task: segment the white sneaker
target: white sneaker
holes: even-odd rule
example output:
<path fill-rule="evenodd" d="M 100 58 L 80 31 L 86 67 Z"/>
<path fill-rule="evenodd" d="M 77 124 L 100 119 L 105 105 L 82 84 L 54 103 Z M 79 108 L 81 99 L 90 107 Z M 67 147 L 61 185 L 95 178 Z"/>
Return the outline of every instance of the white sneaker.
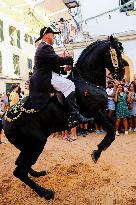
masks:
<path fill-rule="evenodd" d="M 132 127 L 130 127 L 128 131 L 131 132 L 133 131 Z"/>
<path fill-rule="evenodd" d="M 132 131 L 136 132 L 136 128 Z"/>
<path fill-rule="evenodd" d="M 128 135 L 128 131 L 125 131 L 125 135 Z"/>
<path fill-rule="evenodd" d="M 120 135 L 118 131 L 116 131 L 116 135 L 119 136 Z"/>

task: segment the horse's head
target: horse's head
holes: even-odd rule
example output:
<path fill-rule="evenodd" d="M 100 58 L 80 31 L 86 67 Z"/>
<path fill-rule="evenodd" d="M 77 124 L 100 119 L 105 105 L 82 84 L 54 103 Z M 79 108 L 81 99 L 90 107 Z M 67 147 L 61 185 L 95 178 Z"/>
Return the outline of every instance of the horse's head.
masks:
<path fill-rule="evenodd" d="M 122 43 L 118 41 L 119 40 L 115 38 L 111 35 L 109 38 L 109 42 L 110 44 L 109 48 L 108 48 L 105 56 L 106 66 L 108 70 L 109 70 L 111 74 L 114 79 L 121 80 L 123 79 L 125 70 L 124 69 L 122 55 L 123 50 Z"/>
<path fill-rule="evenodd" d="M 109 70 L 113 78 L 119 80 L 123 79 L 124 75 L 124 70 L 122 60 L 122 56 L 123 48 L 121 42 L 117 41 L 119 40 L 115 38 L 112 37 L 114 36 L 110 36 L 107 40 L 98 41 L 94 42 L 91 44 L 85 49 L 83 51 L 78 59 L 77 63 L 76 64 L 76 71 L 80 74 L 79 76 L 97 85 L 105 86 L 106 84 L 106 68 Z"/>

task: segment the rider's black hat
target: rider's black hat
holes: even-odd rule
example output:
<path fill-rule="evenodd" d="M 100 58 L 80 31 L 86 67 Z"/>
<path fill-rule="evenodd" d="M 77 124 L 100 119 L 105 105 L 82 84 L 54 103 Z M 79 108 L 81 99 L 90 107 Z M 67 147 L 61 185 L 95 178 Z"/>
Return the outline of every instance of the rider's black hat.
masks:
<path fill-rule="evenodd" d="M 58 34 L 61 32 L 59 31 L 54 31 L 52 28 L 48 27 L 45 27 L 41 28 L 40 32 L 40 36 L 35 42 L 35 43 L 40 40 L 41 40 L 44 35 L 48 33 Z"/>

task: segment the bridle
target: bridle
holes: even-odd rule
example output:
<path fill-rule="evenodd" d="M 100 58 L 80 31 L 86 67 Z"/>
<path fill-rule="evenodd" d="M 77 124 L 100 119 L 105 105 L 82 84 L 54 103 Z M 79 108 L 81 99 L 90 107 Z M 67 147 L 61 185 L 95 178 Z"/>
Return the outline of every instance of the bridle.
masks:
<path fill-rule="evenodd" d="M 119 68 L 118 58 L 117 55 L 116 50 L 112 47 L 110 45 L 110 50 L 107 52 L 110 52 L 110 54 L 112 65 L 113 66 L 115 70 L 114 73 L 109 72 L 111 73 L 110 74 L 114 75 L 114 76 L 118 75 L 116 74 Z M 78 74 L 80 78 L 87 78 L 88 80 L 91 79 L 92 76 L 89 75 L 85 73 L 80 71 L 75 67 L 73 67 L 73 71 L 76 71 Z M 116 80 L 112 77 L 107 76 L 105 77 L 113 81 Z M 104 54 L 107 55 L 107 54 L 108 53 Z"/>

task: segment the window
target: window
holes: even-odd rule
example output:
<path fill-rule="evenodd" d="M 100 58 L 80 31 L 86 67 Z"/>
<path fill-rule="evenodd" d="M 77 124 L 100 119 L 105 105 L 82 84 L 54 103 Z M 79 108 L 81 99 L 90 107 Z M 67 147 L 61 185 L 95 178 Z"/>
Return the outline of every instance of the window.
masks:
<path fill-rule="evenodd" d="M 6 83 L 6 93 L 9 93 L 10 94 L 13 89 L 12 88 L 13 85 L 16 85 L 16 83 Z"/>
<path fill-rule="evenodd" d="M 13 55 L 13 62 L 14 70 L 14 74 L 19 75 L 20 75 L 20 69 L 19 60 L 19 56 L 14 54 Z"/>
<path fill-rule="evenodd" d="M 128 5 L 129 6 L 125 6 L 119 10 L 121 11 L 119 12 L 124 12 L 132 10 L 134 10 L 134 2 Z M 120 6 L 121 6 L 129 2 L 131 0 L 119 0 L 119 2 Z"/>
<path fill-rule="evenodd" d="M 24 38 L 25 42 L 26 42 L 33 45 L 33 39 L 30 35 L 26 34 L 25 34 Z"/>
<path fill-rule="evenodd" d="M 32 59 L 29 59 L 28 57 L 27 61 L 28 65 L 28 69 L 32 69 Z"/>
<path fill-rule="evenodd" d="M 2 54 L 0 50 L 0 75 L 2 72 Z"/>
<path fill-rule="evenodd" d="M 0 20 L 0 42 L 4 41 L 3 28 L 3 21 Z"/>
<path fill-rule="evenodd" d="M 16 27 L 10 26 L 9 29 L 9 34 L 11 38 L 10 44 L 14 46 L 18 46 L 16 47 L 21 48 L 20 43 L 20 31 L 15 28 Z"/>
<path fill-rule="evenodd" d="M 20 31 L 18 29 L 17 34 L 17 47 L 20 48 L 21 48 L 20 41 Z"/>

